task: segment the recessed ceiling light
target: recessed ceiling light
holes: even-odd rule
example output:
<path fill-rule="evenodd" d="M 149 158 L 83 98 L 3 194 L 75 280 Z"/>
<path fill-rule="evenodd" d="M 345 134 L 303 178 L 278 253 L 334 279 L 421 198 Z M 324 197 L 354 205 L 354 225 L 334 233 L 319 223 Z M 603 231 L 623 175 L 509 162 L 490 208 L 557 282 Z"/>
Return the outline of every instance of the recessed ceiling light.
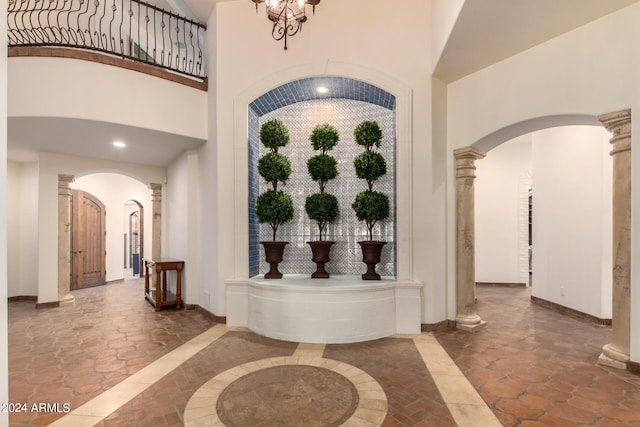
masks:
<path fill-rule="evenodd" d="M 124 142 L 120 141 L 114 141 L 113 144 L 114 147 L 118 148 L 122 148 L 126 147 L 126 144 Z"/>
<path fill-rule="evenodd" d="M 325 86 L 320 86 L 316 88 L 317 92 L 323 94 L 327 93 L 329 89 Z"/>

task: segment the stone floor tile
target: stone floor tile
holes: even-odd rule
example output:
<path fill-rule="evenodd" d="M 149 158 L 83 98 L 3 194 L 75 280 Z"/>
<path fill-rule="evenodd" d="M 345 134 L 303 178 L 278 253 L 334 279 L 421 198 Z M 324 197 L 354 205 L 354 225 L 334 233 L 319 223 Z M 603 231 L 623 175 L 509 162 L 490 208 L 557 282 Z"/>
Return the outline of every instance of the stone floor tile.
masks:
<path fill-rule="evenodd" d="M 143 299 L 141 280 L 75 291 L 77 305 L 36 311 L 32 302 L 9 302 L 9 396 L 12 401 L 40 402 L 44 399 L 66 399 L 75 409 L 99 396 L 105 399 L 133 374 L 144 373 L 145 367 L 202 333 L 220 338 L 210 345 L 198 348 L 196 339 L 173 356 L 178 366 L 167 374 L 155 371 L 155 383 L 134 384 L 129 397 L 121 399 L 99 426 L 181 426 L 187 402 L 202 385 L 217 375 L 242 364 L 255 362 L 258 367 L 267 359 L 282 361 L 268 366 L 279 366 L 292 359 L 298 345 L 261 337 L 246 330 L 216 330 L 210 321 L 195 311 L 169 309 L 157 312 Z M 529 288 L 481 288 L 477 290 L 479 314 L 488 323 L 486 328 L 471 334 L 455 329 L 445 329 L 422 337 L 433 349 L 434 371 L 443 377 L 464 374 L 503 425 L 528 427 L 551 426 L 640 426 L 640 376 L 595 365 L 603 344 L 610 341 L 610 328 L 593 325 L 530 303 Z M 387 400 L 387 414 L 382 426 L 455 426 L 452 412 L 458 415 L 470 408 L 456 404 L 451 411 L 435 385 L 433 373 L 427 370 L 417 346 L 411 338 L 401 336 L 362 343 L 303 347 L 300 354 L 312 360 L 321 356 L 338 362 L 323 362 L 324 369 L 346 364 L 365 372 L 379 383 Z M 24 413 L 10 415 L 11 426 L 46 425 L 63 414 Z M 96 417 L 74 415 L 61 418 L 51 425 L 79 426 L 96 424 Z M 436 340 L 455 363 L 459 373 L 440 359 Z M 92 400 L 96 414 L 108 411 Z"/>

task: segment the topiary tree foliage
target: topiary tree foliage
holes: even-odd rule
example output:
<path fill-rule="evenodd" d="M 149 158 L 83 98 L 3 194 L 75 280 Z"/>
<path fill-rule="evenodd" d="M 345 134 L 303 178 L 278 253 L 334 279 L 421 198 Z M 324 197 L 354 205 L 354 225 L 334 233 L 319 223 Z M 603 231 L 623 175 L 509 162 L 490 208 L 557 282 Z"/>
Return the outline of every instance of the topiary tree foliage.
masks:
<path fill-rule="evenodd" d="M 376 223 L 389 217 L 390 211 L 390 204 L 389 197 L 384 193 L 373 191 L 373 184 L 377 179 L 386 174 L 386 162 L 383 156 L 379 153 L 372 150 L 373 147 L 379 148 L 383 137 L 382 132 L 377 122 L 373 121 L 363 121 L 358 125 L 354 131 L 355 142 L 366 150 L 354 159 L 354 165 L 357 177 L 367 181 L 368 189 L 358 194 L 352 206 L 356 214 L 357 220 L 365 222 L 368 229 L 369 241 L 373 241 L 373 229 Z"/>
<path fill-rule="evenodd" d="M 307 161 L 308 172 L 312 179 L 318 183 L 320 192 L 307 197 L 305 201 L 305 210 L 310 219 L 317 221 L 319 232 L 319 240 L 323 240 L 326 233 L 326 225 L 336 220 L 339 214 L 339 207 L 337 198 L 334 196 L 325 192 L 327 182 L 337 177 L 338 173 L 337 166 L 337 161 L 331 156 L 326 153 L 334 148 L 339 140 L 339 135 L 337 130 L 332 126 L 327 123 L 314 127 L 310 137 L 311 144 L 314 149 L 322 152 Z"/>
<path fill-rule="evenodd" d="M 278 190 L 278 182 L 285 184 L 291 173 L 291 165 L 286 156 L 278 153 L 278 149 L 287 145 L 289 141 L 288 128 L 279 120 L 275 119 L 266 122 L 261 126 L 260 139 L 263 145 L 271 151 L 259 159 L 258 166 L 258 172 L 266 182 L 271 183 L 272 187 L 256 199 L 256 215 L 259 223 L 269 223 L 273 232 L 273 241 L 276 241 L 276 235 L 279 225 L 290 221 L 294 214 L 293 201 L 289 195 Z"/>

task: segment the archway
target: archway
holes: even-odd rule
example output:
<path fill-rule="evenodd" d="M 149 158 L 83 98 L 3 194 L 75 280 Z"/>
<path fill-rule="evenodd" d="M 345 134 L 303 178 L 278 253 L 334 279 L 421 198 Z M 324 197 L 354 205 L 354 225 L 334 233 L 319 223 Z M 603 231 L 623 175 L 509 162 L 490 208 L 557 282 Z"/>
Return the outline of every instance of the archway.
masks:
<path fill-rule="evenodd" d="M 161 249 L 161 207 L 162 185 L 152 183 L 148 185 L 140 179 L 116 170 L 86 172 L 78 175 L 78 180 L 94 194 L 98 195 L 113 212 L 120 212 L 126 200 L 133 200 L 142 201 L 141 205 L 151 205 L 152 209 L 146 211 L 147 221 L 142 217 L 141 222 L 151 223 L 153 238 L 150 240 L 147 232 L 147 243 L 141 242 L 141 247 L 152 247 L 152 252 L 160 257 Z M 58 202 L 58 273 L 59 303 L 72 302 L 73 298 L 69 293 L 70 256 L 69 258 L 70 236 L 69 229 L 70 217 L 71 184 L 76 181 L 74 175 L 59 175 Z M 107 274 L 106 281 L 121 280 L 124 275 L 123 262 L 125 249 L 122 243 L 122 237 L 124 233 L 124 226 L 121 215 L 117 214 L 107 221 Z"/>
<path fill-rule="evenodd" d="M 631 118 L 630 109 L 597 117 L 598 121 L 613 133 L 612 143 L 613 169 L 613 322 L 612 342 L 604 347 L 598 362 L 620 368 L 626 368 L 630 351 L 630 272 L 631 168 L 630 164 Z M 561 116 L 551 118 L 547 117 L 519 123 L 496 132 L 476 142 L 470 147 L 454 150 L 456 166 L 456 265 L 457 323 L 459 328 L 471 331 L 485 324 L 477 313 L 475 306 L 475 253 L 474 195 L 475 161 L 484 157 L 486 153 L 477 147 L 490 149 L 518 134 L 518 128 L 525 133 L 549 127 L 548 123 L 563 124 L 593 124 L 593 120 L 586 116 Z"/>

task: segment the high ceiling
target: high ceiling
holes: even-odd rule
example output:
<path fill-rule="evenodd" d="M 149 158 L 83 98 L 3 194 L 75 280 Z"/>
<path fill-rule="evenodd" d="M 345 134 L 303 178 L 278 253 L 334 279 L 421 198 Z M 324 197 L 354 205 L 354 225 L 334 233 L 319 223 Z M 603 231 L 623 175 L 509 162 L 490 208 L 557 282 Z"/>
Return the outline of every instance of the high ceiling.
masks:
<path fill-rule="evenodd" d="M 435 69 L 434 76 L 445 82 L 451 82 L 581 26 L 639 1 L 640 0 L 466 0 L 444 50 Z"/>
<path fill-rule="evenodd" d="M 451 82 L 483 68 L 636 2 L 640 0 L 466 0 L 442 55 L 435 69 L 435 76 L 446 82 Z M 12 161 L 35 161 L 37 151 L 55 152 L 156 165 L 167 165 L 184 151 L 199 147 L 204 141 L 155 131 L 99 122 L 68 119 L 25 118 L 8 118 L 8 155 Z M 248 0 L 150 0 L 155 4 L 182 14 L 194 16 L 201 22 L 207 21 L 215 3 L 219 1 L 242 1 L 247 3 L 247 7 L 254 7 Z M 117 138 L 124 139 L 129 145 L 126 150 L 115 150 L 110 143 Z"/>

